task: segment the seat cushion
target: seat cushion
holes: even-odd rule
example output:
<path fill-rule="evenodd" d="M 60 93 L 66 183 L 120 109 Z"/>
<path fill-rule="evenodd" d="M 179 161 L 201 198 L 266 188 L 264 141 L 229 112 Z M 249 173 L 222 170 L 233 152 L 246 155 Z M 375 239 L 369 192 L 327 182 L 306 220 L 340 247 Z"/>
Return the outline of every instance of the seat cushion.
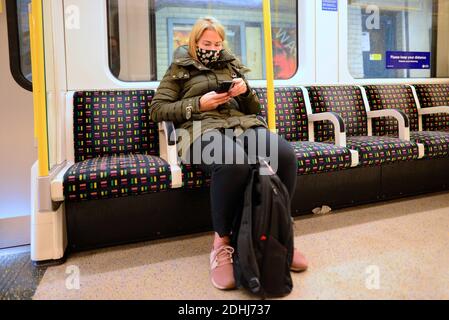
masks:
<path fill-rule="evenodd" d="M 448 132 L 449 130 L 449 115 L 445 114 L 437 114 L 433 115 L 424 115 L 423 118 L 423 130 L 430 131 L 444 131 Z"/>
<path fill-rule="evenodd" d="M 405 161 L 414 160 L 419 158 L 419 150 L 418 145 L 414 142 L 405 141 L 395 138 L 383 136 L 384 137 L 371 137 L 367 136 L 361 137 L 347 137 L 347 146 L 352 149 L 357 150 L 359 154 L 360 165 L 365 166 L 379 165 L 399 161 Z"/>
<path fill-rule="evenodd" d="M 424 84 L 420 85 L 414 85 L 420 104 L 422 108 L 427 108 L 445 106 L 449 106 L 449 84 Z M 449 131 L 449 114 L 439 114 L 437 115 L 427 115 L 423 116 L 423 131 Z"/>
<path fill-rule="evenodd" d="M 419 131 L 419 120 L 418 111 L 412 88 L 407 85 L 373 85 L 365 87 L 367 96 L 372 111 L 387 109 L 395 109 L 400 110 L 406 113 L 410 121 L 410 131 Z M 399 131 L 397 120 L 391 117 L 373 118 L 373 131 L 374 135 L 385 136 L 397 136 Z"/>
<path fill-rule="evenodd" d="M 128 154 L 144 154 L 159 155 L 158 131 L 157 124 L 150 122 L 149 115 L 149 108 L 154 94 L 154 90 L 141 90 L 139 91 L 87 91 L 75 92 L 73 100 L 73 119 L 75 163 L 98 157 Z"/>
<path fill-rule="evenodd" d="M 346 126 L 346 132 L 347 136 L 364 136 L 368 134 L 368 120 L 362 93 L 360 88 L 356 86 L 312 86 L 307 88 L 313 113 L 334 112 L 341 116 Z M 315 140 L 319 142 L 326 142 L 334 139 L 334 129 L 332 123 L 328 121 L 315 122 Z"/>
<path fill-rule="evenodd" d="M 68 170 L 64 177 L 64 196 L 67 201 L 80 201 L 120 197 L 165 191 L 171 187 L 171 175 L 170 166 L 165 161 L 158 157 L 149 155 L 133 154 L 126 155 L 99 157 L 76 163 Z"/>
<path fill-rule="evenodd" d="M 275 107 L 276 125 L 279 135 L 286 139 L 288 141 L 308 141 L 308 120 L 306 106 L 303 94 L 301 88 L 297 87 L 277 87 L 275 90 Z M 267 88 L 255 88 L 254 90 L 259 98 L 261 106 L 260 115 L 267 121 Z"/>
<path fill-rule="evenodd" d="M 425 151 L 425 156 L 428 158 L 433 158 L 444 157 L 449 156 L 449 132 L 425 131 L 421 132 L 411 132 L 411 140 L 415 141 L 424 145 Z"/>
<path fill-rule="evenodd" d="M 331 144 L 312 142 L 291 142 L 296 154 L 298 166 L 298 175 L 315 174 L 315 173 L 335 171 L 350 168 L 352 161 L 350 149 L 337 147 Z"/>

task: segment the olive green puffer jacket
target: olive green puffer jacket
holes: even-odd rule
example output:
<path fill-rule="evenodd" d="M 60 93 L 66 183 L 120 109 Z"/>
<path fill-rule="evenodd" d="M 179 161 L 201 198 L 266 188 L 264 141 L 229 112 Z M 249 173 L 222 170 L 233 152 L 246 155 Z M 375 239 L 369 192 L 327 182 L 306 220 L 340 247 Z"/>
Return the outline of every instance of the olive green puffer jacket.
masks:
<path fill-rule="evenodd" d="M 178 148 L 180 155 L 184 155 L 190 145 L 205 132 L 214 129 L 234 129 L 237 135 L 250 128 L 260 126 L 266 127 L 265 123 L 256 117 L 260 109 L 260 104 L 258 98 L 250 88 L 244 74 L 249 71 L 231 54 L 225 50 L 212 69 L 208 68 L 190 56 L 187 46 L 181 46 L 174 52 L 174 60 L 162 80 L 150 106 L 150 119 L 155 122 L 168 121 L 173 121 L 177 129 L 184 129 L 189 133 L 190 139 L 181 139 L 178 143 Z M 248 90 L 246 94 L 233 98 L 227 103 L 220 106 L 215 110 L 206 112 L 199 111 L 199 101 L 203 95 L 217 89 L 219 82 L 232 80 L 234 78 L 243 78 L 248 86 Z"/>

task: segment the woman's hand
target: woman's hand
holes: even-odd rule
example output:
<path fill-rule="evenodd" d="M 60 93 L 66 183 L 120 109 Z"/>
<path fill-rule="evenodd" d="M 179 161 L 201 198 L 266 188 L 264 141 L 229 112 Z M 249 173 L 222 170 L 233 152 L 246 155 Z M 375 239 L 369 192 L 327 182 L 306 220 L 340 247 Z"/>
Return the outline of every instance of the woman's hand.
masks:
<path fill-rule="evenodd" d="M 233 80 L 233 84 L 234 83 L 231 89 L 228 93 L 231 97 L 236 97 L 246 93 L 248 90 L 247 86 L 245 82 L 242 78 L 237 78 Z"/>
<path fill-rule="evenodd" d="M 219 94 L 214 91 L 212 91 L 202 96 L 200 100 L 200 111 L 203 112 L 215 110 L 217 107 L 223 104 L 228 102 L 231 98 L 231 97 L 228 92 L 220 94 Z"/>

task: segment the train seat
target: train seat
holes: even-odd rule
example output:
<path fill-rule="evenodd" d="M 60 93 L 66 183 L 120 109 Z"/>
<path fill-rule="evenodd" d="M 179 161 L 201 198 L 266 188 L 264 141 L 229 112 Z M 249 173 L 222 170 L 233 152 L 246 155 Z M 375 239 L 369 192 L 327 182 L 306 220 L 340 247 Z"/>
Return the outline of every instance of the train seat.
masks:
<path fill-rule="evenodd" d="M 195 166 L 179 163 L 178 159 L 169 162 L 162 154 L 159 143 L 161 137 L 158 133 L 158 125 L 149 121 L 149 107 L 154 93 L 153 89 L 134 91 L 87 91 L 75 92 L 73 98 L 73 117 L 74 163 L 65 173 L 58 186 L 61 190 L 53 193 L 62 195 L 54 200 L 78 201 L 104 199 L 159 192 L 165 192 L 178 187 L 192 189 L 210 186 L 210 177 Z M 349 168 L 358 165 L 358 154 L 347 148 L 308 141 L 308 121 L 301 89 L 297 88 L 277 88 L 276 93 L 276 106 L 277 124 L 281 135 L 291 142 L 298 157 L 298 175 L 335 171 Z M 257 89 L 262 96 L 266 96 L 266 89 Z M 175 180 L 173 172 L 179 173 Z M 263 117 L 266 108 L 262 107 Z M 263 105 L 267 98 L 262 98 Z"/>
<path fill-rule="evenodd" d="M 149 107 L 154 91 L 88 91 L 69 94 L 67 108 L 71 111 L 66 114 L 67 130 L 67 164 L 55 180 L 59 184 L 52 185 L 52 201 L 65 201 L 65 209 L 68 248 L 74 252 L 96 248 L 208 231 L 212 230 L 210 214 L 210 178 L 194 166 L 178 164 L 175 139 L 167 139 L 174 128 L 172 123 L 152 123 L 148 121 Z M 306 88 L 276 88 L 276 119 L 279 133 L 293 144 L 298 158 L 297 190 L 292 198 L 292 215 L 296 216 L 310 212 L 325 205 L 334 209 L 410 194 L 447 189 L 447 176 L 441 168 L 446 168 L 449 158 L 433 159 L 431 165 L 421 161 L 398 162 L 387 165 L 366 167 L 358 166 L 358 151 L 345 146 L 347 126 L 341 117 L 331 113 L 312 115 Z M 324 119 L 332 120 L 336 129 L 332 136 L 336 144 L 315 141 L 314 123 Z M 266 89 L 256 89 L 263 106 L 260 116 L 266 116 Z M 422 175 L 429 178 L 423 183 Z M 54 185 L 61 191 L 54 192 Z"/>
<path fill-rule="evenodd" d="M 279 134 L 292 144 L 296 154 L 298 162 L 298 175 L 303 175 L 334 171 L 347 169 L 358 165 L 358 153 L 347 148 L 323 143 L 309 141 L 309 119 L 305 104 L 303 93 L 301 87 L 277 87 L 275 90 L 275 105 L 276 123 Z M 266 88 L 256 88 L 254 89 L 260 100 L 262 106 L 260 115 L 266 119 L 267 97 L 267 92 Z"/>
<path fill-rule="evenodd" d="M 75 92 L 73 96 L 73 122 L 74 164 L 64 173 L 62 186 L 64 198 L 57 200 L 78 201 L 113 198 L 157 192 L 161 192 L 186 185 L 198 184 L 195 179 L 198 175 L 192 168 L 185 166 L 181 167 L 160 157 L 159 134 L 158 125 L 149 121 L 149 107 L 154 94 L 153 90 L 141 90 L 137 91 L 89 91 Z"/>
<path fill-rule="evenodd" d="M 69 201 L 92 200 L 115 197 L 143 194 L 151 192 L 167 191 L 171 185 L 171 177 L 170 166 L 165 161 L 158 157 L 150 155 L 140 154 L 127 154 L 125 155 L 115 155 L 98 157 L 79 162 L 73 165 L 66 173 L 64 183 L 64 197 Z"/>
<path fill-rule="evenodd" d="M 417 97 L 421 108 L 426 108 L 445 107 L 449 110 L 449 84 L 422 84 L 420 85 L 412 85 L 416 90 Z M 423 117 L 423 131 L 449 131 L 449 113 L 441 113 L 443 114 L 425 115 Z"/>
<path fill-rule="evenodd" d="M 424 109 L 419 108 L 412 86 L 406 85 L 371 85 L 365 87 L 367 99 L 372 110 L 397 109 L 404 111 L 407 115 L 410 121 L 410 134 L 411 140 L 424 145 L 426 158 L 432 158 L 445 157 L 449 155 L 449 132 L 445 131 L 435 131 L 435 129 L 443 127 L 443 123 L 437 120 L 445 117 L 440 115 L 434 116 L 443 109 L 447 108 L 447 114 L 449 117 L 449 102 L 443 107 L 443 101 L 449 101 L 449 96 L 445 98 L 441 96 L 442 88 L 430 86 L 428 90 L 426 86 L 420 86 L 421 98 L 425 102 L 426 108 Z M 376 135 L 388 135 L 397 136 L 398 132 L 397 122 L 393 119 L 389 118 L 376 119 L 373 123 L 373 130 Z M 421 117 L 425 118 L 421 110 L 432 113 L 433 118 L 428 118 L 423 121 L 421 126 Z M 427 95 L 425 90 L 438 94 L 438 98 L 422 98 Z M 423 124 L 425 131 L 419 130 Z M 431 120 L 438 121 L 432 123 Z"/>
<path fill-rule="evenodd" d="M 409 140 L 409 122 L 407 116 L 402 112 L 398 110 L 380 111 L 368 111 L 365 101 L 362 94 L 362 89 L 357 86 L 311 86 L 306 88 L 311 109 L 314 114 L 319 114 L 325 112 L 333 112 L 339 115 L 343 120 L 346 126 L 346 142 L 348 147 L 359 151 L 361 166 L 373 166 L 400 161 L 408 161 L 418 159 L 424 157 L 424 149 L 422 145 Z M 386 115 L 395 117 L 401 123 L 400 130 L 400 139 L 395 137 L 387 136 L 372 136 L 371 129 L 371 120 L 386 116 Z M 325 142 L 333 142 L 334 130 L 334 126 L 328 121 L 316 122 L 314 134 L 316 141 Z"/>

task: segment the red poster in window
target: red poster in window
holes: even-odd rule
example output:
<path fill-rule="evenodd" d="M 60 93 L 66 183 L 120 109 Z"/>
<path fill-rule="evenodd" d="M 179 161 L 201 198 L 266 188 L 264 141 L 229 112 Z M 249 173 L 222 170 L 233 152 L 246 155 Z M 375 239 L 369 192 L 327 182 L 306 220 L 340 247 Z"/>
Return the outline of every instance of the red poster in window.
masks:
<path fill-rule="evenodd" d="M 273 36 L 273 60 L 275 76 L 276 79 L 288 79 L 294 76 L 296 72 L 297 68 L 297 32 L 296 28 L 273 28 L 272 32 Z"/>

